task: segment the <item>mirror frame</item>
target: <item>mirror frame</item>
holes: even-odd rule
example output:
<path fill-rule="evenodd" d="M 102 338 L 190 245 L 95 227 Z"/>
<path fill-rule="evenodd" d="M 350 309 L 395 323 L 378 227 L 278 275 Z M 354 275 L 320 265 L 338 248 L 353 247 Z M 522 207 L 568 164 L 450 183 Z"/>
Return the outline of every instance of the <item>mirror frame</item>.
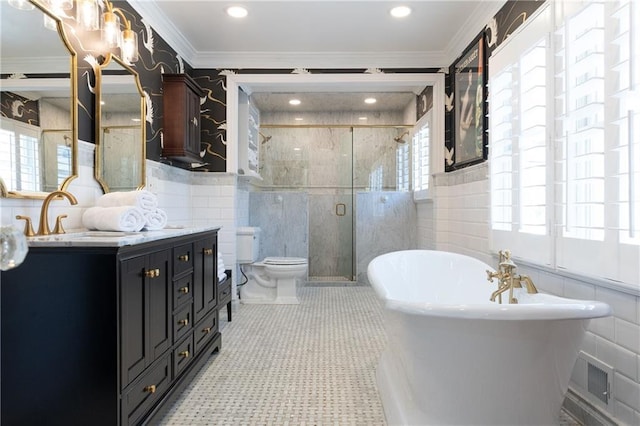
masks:
<path fill-rule="evenodd" d="M 77 61 L 77 53 L 70 42 L 64 29 L 64 24 L 60 18 L 53 13 L 45 6 L 37 0 L 29 0 L 34 6 L 46 15 L 55 20 L 57 28 L 57 33 L 64 46 L 67 50 L 70 56 L 69 64 L 70 68 L 70 102 L 71 144 L 72 155 L 71 164 L 71 173 L 62 183 L 58 189 L 65 191 L 72 180 L 78 177 L 78 124 Z M 49 192 L 11 191 L 5 185 L 4 181 L 0 178 L 0 198 L 41 199 L 45 199 Z M 5 84 L 11 80 L 3 80 L 3 85 L 9 86 Z"/>
<path fill-rule="evenodd" d="M 106 58 L 100 66 L 96 77 L 96 81 L 95 130 L 96 140 L 94 174 L 95 179 L 100 185 L 104 193 L 110 192 L 109 187 L 103 176 L 103 157 L 101 152 L 102 146 L 102 131 L 101 127 L 102 115 L 102 109 L 101 105 L 102 97 L 102 70 L 108 66 L 112 60 L 116 62 L 133 76 L 140 96 L 140 120 L 141 142 L 141 161 L 140 174 L 137 189 L 142 189 L 146 184 L 146 106 L 144 92 L 141 85 L 139 75 L 131 66 L 127 64 L 118 57 L 109 53 Z"/>

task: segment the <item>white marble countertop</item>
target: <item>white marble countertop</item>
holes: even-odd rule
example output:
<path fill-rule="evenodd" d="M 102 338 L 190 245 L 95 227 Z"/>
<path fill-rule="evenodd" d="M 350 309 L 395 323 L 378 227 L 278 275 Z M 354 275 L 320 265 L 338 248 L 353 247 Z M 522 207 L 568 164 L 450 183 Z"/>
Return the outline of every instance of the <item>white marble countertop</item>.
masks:
<path fill-rule="evenodd" d="M 163 239 L 193 234 L 206 231 L 219 230 L 221 226 L 197 226 L 193 227 L 189 226 L 169 226 L 161 230 L 133 232 L 97 231 L 81 230 L 71 230 L 64 234 L 54 234 L 46 236 L 36 236 L 27 238 L 29 247 L 116 247 L 132 245 Z"/>

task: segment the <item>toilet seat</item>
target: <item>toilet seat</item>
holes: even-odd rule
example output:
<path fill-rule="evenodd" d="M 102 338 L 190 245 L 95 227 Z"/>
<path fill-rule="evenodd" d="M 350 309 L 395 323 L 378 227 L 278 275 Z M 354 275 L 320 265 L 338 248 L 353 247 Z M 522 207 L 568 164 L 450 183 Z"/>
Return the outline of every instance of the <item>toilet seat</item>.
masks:
<path fill-rule="evenodd" d="M 261 263 L 271 265 L 301 265 L 307 263 L 307 259 L 298 257 L 266 257 Z"/>

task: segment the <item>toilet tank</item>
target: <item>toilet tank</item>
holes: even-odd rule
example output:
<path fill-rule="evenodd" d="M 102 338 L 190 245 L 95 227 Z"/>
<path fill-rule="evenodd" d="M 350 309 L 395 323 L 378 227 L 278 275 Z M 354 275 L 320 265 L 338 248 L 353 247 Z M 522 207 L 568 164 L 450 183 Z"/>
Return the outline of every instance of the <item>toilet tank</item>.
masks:
<path fill-rule="evenodd" d="M 237 264 L 245 264 L 252 263 L 258 260 L 259 252 L 259 242 L 260 228 L 256 227 L 239 227 L 237 230 Z"/>

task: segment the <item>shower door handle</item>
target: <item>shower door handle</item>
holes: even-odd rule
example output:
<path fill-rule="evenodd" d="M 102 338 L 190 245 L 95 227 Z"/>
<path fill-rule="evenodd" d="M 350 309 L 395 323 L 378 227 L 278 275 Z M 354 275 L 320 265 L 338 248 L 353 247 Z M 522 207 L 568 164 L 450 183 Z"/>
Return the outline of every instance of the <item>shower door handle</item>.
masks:
<path fill-rule="evenodd" d="M 338 216 L 345 216 L 346 214 L 346 204 L 342 203 L 337 203 L 335 206 L 335 214 Z"/>

